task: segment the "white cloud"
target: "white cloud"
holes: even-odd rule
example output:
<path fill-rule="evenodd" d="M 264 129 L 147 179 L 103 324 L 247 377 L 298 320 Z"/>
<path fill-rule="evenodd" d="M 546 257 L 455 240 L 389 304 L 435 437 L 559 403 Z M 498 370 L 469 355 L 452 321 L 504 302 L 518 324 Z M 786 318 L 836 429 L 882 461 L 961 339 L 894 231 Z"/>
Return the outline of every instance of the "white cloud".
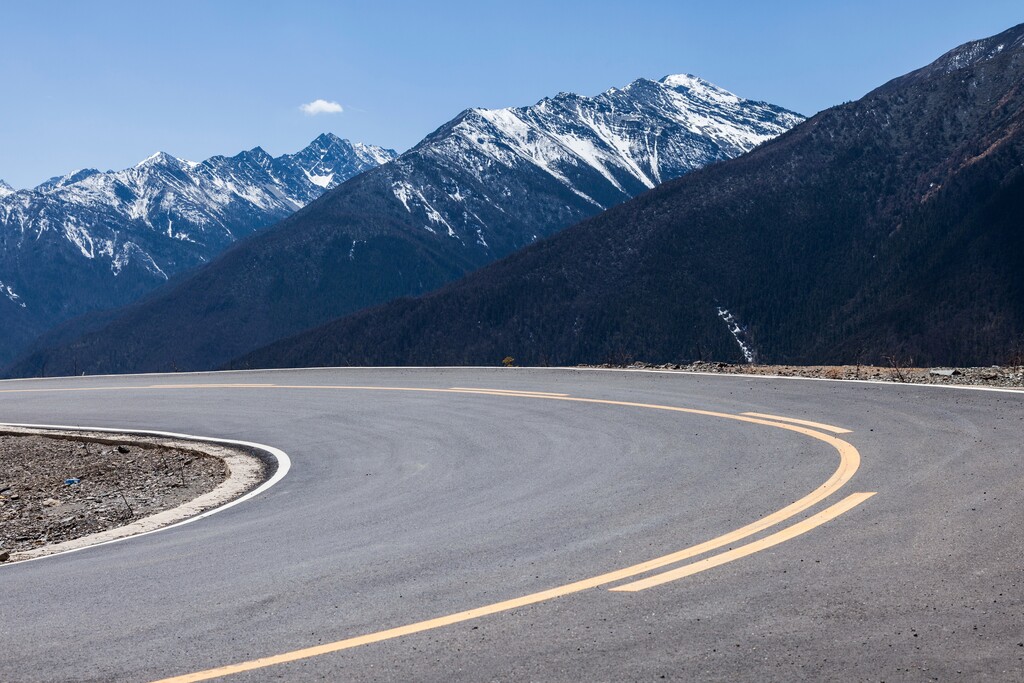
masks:
<path fill-rule="evenodd" d="M 334 114 L 343 112 L 343 108 L 339 103 L 322 99 L 317 99 L 309 103 L 303 104 L 299 107 L 304 113 L 311 116 L 321 114 Z"/>

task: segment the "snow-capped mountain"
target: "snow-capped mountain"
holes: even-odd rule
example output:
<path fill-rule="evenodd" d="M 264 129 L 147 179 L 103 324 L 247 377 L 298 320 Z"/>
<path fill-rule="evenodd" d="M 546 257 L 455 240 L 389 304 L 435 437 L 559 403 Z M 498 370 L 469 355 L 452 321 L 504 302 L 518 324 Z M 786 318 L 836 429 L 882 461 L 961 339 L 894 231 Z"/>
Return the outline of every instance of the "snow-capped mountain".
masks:
<path fill-rule="evenodd" d="M 200 163 L 182 160 L 161 151 L 126 170 L 102 173 L 88 168 L 46 181 L 31 191 L 7 192 L 0 204 L 0 226 L 7 247 L 14 235 L 16 244 L 23 245 L 28 240 L 36 241 L 51 232 L 76 246 L 84 258 L 106 260 L 115 274 L 124 268 L 124 260 L 117 257 L 127 243 L 167 239 L 199 245 L 200 258 L 204 260 L 241 234 L 283 218 L 354 175 L 394 158 L 392 151 L 343 140 L 331 134 L 323 134 L 301 152 L 273 158 L 259 146 L 231 157 L 216 156 Z M 177 270 L 173 262 L 139 257 L 150 267 Z"/>
<path fill-rule="evenodd" d="M 273 157 L 259 147 L 229 157 L 216 156 L 201 162 L 186 161 L 160 151 L 127 170 L 103 172 L 88 168 L 50 179 L 31 190 L 16 191 L 0 183 L 0 322 L 6 334 L 0 342 L 0 359 L 9 359 L 21 344 L 60 321 L 91 310 L 125 304 L 183 270 L 208 261 L 236 239 L 282 219 L 349 178 L 395 157 L 394 151 L 344 140 L 325 133 L 300 152 Z"/>
<path fill-rule="evenodd" d="M 233 363 L 238 367 L 491 364 L 509 355 L 525 365 L 569 365 L 640 359 L 657 364 L 706 359 L 795 364 L 887 363 L 900 356 L 923 366 L 1020 365 L 1024 328 L 1024 32 L 1023 23 L 1000 34 L 956 48 L 928 66 L 895 79 L 855 101 L 835 106 L 743 157 L 679 179 L 424 297 L 394 301 L 280 341 Z"/>
<path fill-rule="evenodd" d="M 103 324 L 75 326 L 37 342 L 18 372 L 102 372 L 212 368 L 252 349 L 335 318 L 397 297 L 424 293 L 671 179 L 709 163 L 735 157 L 803 120 L 799 115 L 773 105 L 745 100 L 693 76 L 670 76 L 658 81 L 643 79 L 589 98 L 565 93 L 524 108 L 466 110 L 398 158 L 345 182 L 301 211 L 128 309 L 112 313 Z"/>
<path fill-rule="evenodd" d="M 374 176 L 387 178 L 392 195 L 423 229 L 477 245 L 493 256 L 500 256 L 556 229 L 626 200 L 663 182 L 710 163 L 735 157 L 801 122 L 803 117 L 776 106 L 743 99 L 693 75 L 669 75 L 659 81 L 640 79 L 621 89 L 613 88 L 592 98 L 563 92 L 529 107 L 467 110 Z M 538 189 L 549 204 L 542 212 L 509 211 L 510 205 L 537 201 Z"/>

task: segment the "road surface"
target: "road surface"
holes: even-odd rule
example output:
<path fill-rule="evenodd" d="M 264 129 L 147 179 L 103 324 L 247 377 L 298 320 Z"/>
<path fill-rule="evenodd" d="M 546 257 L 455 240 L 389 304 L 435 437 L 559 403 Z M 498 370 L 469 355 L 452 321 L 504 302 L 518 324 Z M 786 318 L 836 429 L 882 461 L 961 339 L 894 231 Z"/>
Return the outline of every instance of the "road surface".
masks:
<path fill-rule="evenodd" d="M 310 680 L 344 681 L 631 680 L 1022 680 L 1024 672 L 1024 393 L 651 372 L 503 368 L 499 369 L 345 369 L 62 379 L 0 382 L 0 422 L 167 431 L 263 443 L 287 452 L 293 467 L 276 485 L 252 499 L 187 526 L 43 560 L 0 566 L 0 681 Z"/>

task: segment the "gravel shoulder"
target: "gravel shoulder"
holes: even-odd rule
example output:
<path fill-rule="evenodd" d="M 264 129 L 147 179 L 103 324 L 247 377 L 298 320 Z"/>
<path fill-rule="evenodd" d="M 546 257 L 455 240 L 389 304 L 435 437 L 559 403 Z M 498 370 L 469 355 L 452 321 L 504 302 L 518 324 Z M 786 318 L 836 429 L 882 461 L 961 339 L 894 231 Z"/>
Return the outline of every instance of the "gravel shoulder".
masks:
<path fill-rule="evenodd" d="M 97 432 L 59 432 L 0 427 L 0 562 L 10 562 L 87 546 L 159 528 L 207 511 L 243 494 L 266 479 L 264 463 L 245 451 L 213 444 L 142 436 L 116 435 Z"/>
<path fill-rule="evenodd" d="M 853 380 L 961 386 L 981 386 L 1024 389 L 1024 366 L 955 367 L 921 368 L 892 366 L 888 367 L 861 365 L 822 366 L 736 364 L 700 361 L 688 364 L 654 364 L 638 362 L 627 365 L 605 364 L 579 367 L 631 369 L 653 369 L 722 374 L 762 375 L 840 380 Z"/>

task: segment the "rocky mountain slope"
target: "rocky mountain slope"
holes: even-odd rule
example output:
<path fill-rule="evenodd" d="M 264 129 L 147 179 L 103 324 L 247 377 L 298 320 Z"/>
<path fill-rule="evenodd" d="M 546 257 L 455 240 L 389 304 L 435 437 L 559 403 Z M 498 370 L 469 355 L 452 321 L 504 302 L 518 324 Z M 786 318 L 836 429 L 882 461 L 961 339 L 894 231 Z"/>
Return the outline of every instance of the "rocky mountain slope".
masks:
<path fill-rule="evenodd" d="M 6 333 L 0 343 L 0 361 L 9 360 L 27 342 L 54 324 L 85 312 L 125 304 L 180 272 L 212 259 L 231 242 L 285 217 L 349 178 L 395 157 L 394 152 L 324 134 L 298 153 L 274 158 L 258 147 L 232 157 L 216 156 L 200 163 L 182 160 L 161 152 L 126 170 L 106 172 L 88 168 L 48 180 L 32 190 L 17 191 L 0 182 L 0 326 Z"/>
<path fill-rule="evenodd" d="M 688 175 L 518 253 L 436 293 L 363 312 L 279 342 L 235 361 L 234 367 L 401 364 L 497 364 L 508 355 L 521 364 L 621 363 L 636 359 L 659 363 L 704 359 L 782 363 L 875 363 L 887 366 L 982 365 L 1006 362 L 1024 347 L 1024 28 L 1023 24 L 994 37 L 960 46 L 926 67 L 885 84 L 858 101 L 831 108 L 742 157 Z"/>
<path fill-rule="evenodd" d="M 425 292 L 668 180 L 708 164 L 740 155 L 802 120 L 798 115 L 772 105 L 744 100 L 693 76 L 670 76 L 658 81 L 642 79 L 590 98 L 564 93 L 529 107 L 465 111 L 393 161 L 350 180 L 270 230 L 234 246 L 217 261 L 120 313 L 64 328 L 40 340 L 14 373 L 113 372 L 210 368 L 261 345 L 344 314 L 400 296 Z"/>

